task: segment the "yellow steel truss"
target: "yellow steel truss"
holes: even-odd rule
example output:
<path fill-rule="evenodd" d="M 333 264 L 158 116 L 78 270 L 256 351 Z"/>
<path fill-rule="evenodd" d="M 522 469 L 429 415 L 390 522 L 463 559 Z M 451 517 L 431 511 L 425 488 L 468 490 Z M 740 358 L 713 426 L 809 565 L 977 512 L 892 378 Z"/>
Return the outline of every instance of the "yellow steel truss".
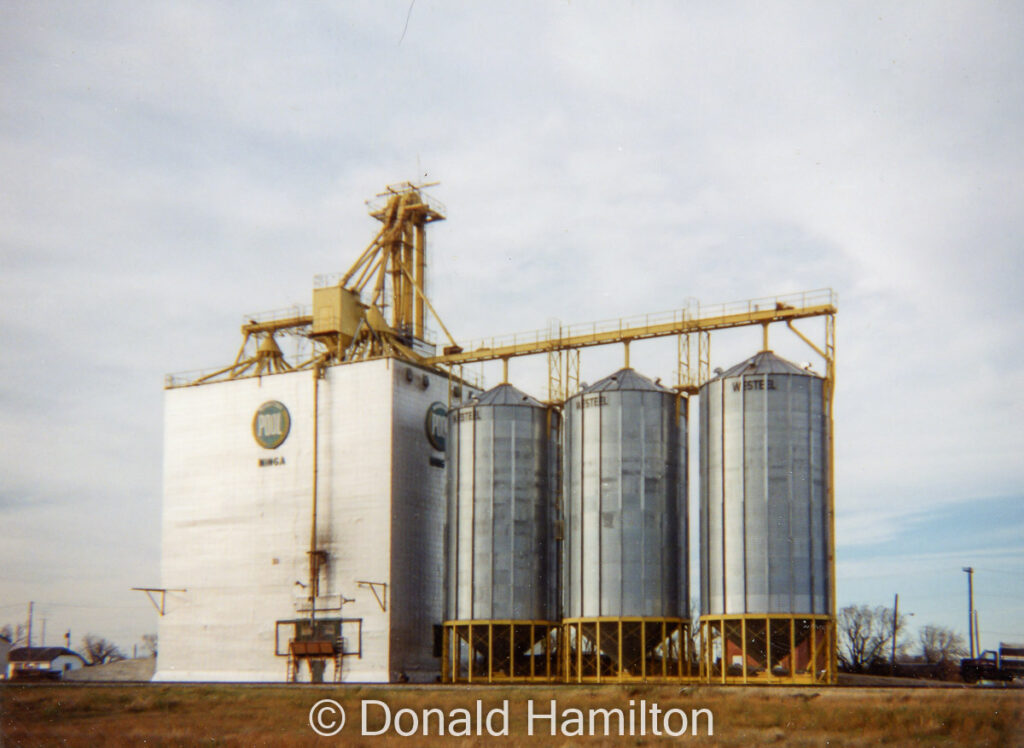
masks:
<path fill-rule="evenodd" d="M 773 614 L 766 615 L 702 616 L 700 620 L 700 679 L 707 683 L 732 684 L 834 684 L 836 680 L 835 652 L 836 648 L 835 619 L 828 615 Z"/>
<path fill-rule="evenodd" d="M 823 390 L 823 409 L 827 418 L 826 440 L 827 461 L 826 490 L 829 538 L 828 545 L 828 562 L 830 585 L 829 593 L 831 618 L 833 623 L 837 618 L 835 559 L 835 444 L 834 399 L 836 383 L 836 315 L 834 310 L 825 315 L 824 346 L 820 347 L 793 325 L 793 320 L 786 320 L 787 327 L 824 360 L 825 370 L 825 378 Z M 838 667 L 838 650 L 837 643 L 833 637 L 829 654 L 829 672 L 834 676 Z"/>
<path fill-rule="evenodd" d="M 560 646 L 562 678 L 567 683 L 676 682 L 696 679 L 698 672 L 690 635 L 690 621 L 681 618 L 649 617 L 588 617 L 563 619 Z"/>
<path fill-rule="evenodd" d="M 836 638 L 834 618 L 827 615 L 754 615 L 705 616 L 699 621 L 699 648 L 693 645 L 690 622 L 681 618 L 639 617 L 601 617 L 564 619 L 560 624 L 552 621 L 448 621 L 444 622 L 441 681 L 445 683 L 555 682 L 576 683 L 678 683 L 790 685 L 796 684 L 827 685 L 836 683 L 835 652 Z"/>
<path fill-rule="evenodd" d="M 548 401 L 552 403 L 562 403 L 579 388 L 579 378 L 580 360 L 579 349 L 574 350 L 553 350 L 548 352 L 548 371 L 549 375 L 548 396 Z"/>
<path fill-rule="evenodd" d="M 568 326 L 557 325 L 547 330 L 496 337 L 456 345 L 447 328 L 441 325 L 450 342 L 438 356 L 419 356 L 371 304 L 350 344 L 336 355 L 327 351 L 333 361 L 359 360 L 381 356 L 396 356 L 450 371 L 464 364 L 508 359 L 520 356 L 548 354 L 549 399 L 556 403 L 572 395 L 580 380 L 579 351 L 584 348 L 674 335 L 678 337 L 677 388 L 694 394 L 709 377 L 711 331 L 784 322 L 826 359 L 826 395 L 830 402 L 834 388 L 835 316 L 837 312 L 837 295 L 829 289 L 817 290 L 710 306 L 696 304 L 670 312 Z M 287 331 L 309 337 L 317 344 L 327 345 L 327 336 L 311 334 L 312 316 L 291 314 L 285 318 L 253 321 L 241 327 L 246 339 Z M 249 369 L 240 372 L 248 361 L 240 352 L 235 364 L 198 377 L 168 377 L 167 387 L 195 384 L 219 378 L 256 375 Z M 823 349 L 817 346 L 792 325 L 793 321 L 818 316 L 826 316 L 826 341 Z M 405 311 L 410 289 L 421 296 L 428 309 L 434 311 L 418 282 L 400 285 L 397 293 L 406 299 L 393 301 Z M 369 249 L 377 248 L 380 263 L 385 255 L 379 237 Z M 362 257 L 351 270 L 362 283 L 369 280 L 358 275 Z M 403 310 L 396 323 L 405 328 L 410 324 Z M 296 363 L 293 368 L 307 368 L 311 362 Z M 414 311 L 411 325 L 415 331 L 418 312 Z M 393 250 L 392 255 L 404 258 L 404 251 Z M 286 370 L 275 362 L 274 371 Z M 381 299 L 375 288 L 373 299 Z M 259 372 L 272 373 L 269 366 Z M 379 276 L 385 265 L 378 265 Z"/>
<path fill-rule="evenodd" d="M 425 358 L 428 364 L 468 363 L 531 355 L 675 335 L 680 335 L 754 325 L 762 325 L 836 313 L 836 299 L 833 291 L 824 289 L 814 291 L 726 304 L 708 308 L 699 306 L 660 314 L 559 328 L 557 333 L 542 331 L 481 340 L 442 355 Z"/>
<path fill-rule="evenodd" d="M 677 378 L 677 389 L 693 393 L 697 391 L 702 383 L 709 379 L 710 359 L 710 332 L 705 330 L 677 335 L 677 355 L 678 359 Z"/>
<path fill-rule="evenodd" d="M 557 645 L 559 626 L 556 622 L 533 620 L 464 620 L 460 621 L 446 621 L 443 626 L 442 665 L 442 683 L 552 682 L 557 676 Z"/>

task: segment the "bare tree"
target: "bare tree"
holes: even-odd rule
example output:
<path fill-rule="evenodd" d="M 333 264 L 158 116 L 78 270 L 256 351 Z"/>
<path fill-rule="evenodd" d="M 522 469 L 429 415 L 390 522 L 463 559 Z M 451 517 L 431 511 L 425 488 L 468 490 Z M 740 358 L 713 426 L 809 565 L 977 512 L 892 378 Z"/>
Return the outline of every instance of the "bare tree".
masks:
<path fill-rule="evenodd" d="M 838 658 L 843 669 L 854 672 L 862 672 L 872 666 L 889 660 L 894 630 L 893 609 L 882 606 L 872 607 L 865 605 L 844 607 L 839 613 L 838 620 L 839 651 Z M 897 635 L 905 629 L 906 616 L 900 616 L 895 626 Z M 908 647 L 906 642 L 900 642 L 897 638 L 897 651 L 902 652 Z"/>
<path fill-rule="evenodd" d="M 934 664 L 945 664 L 954 662 L 967 653 L 965 642 L 961 635 L 946 627 L 928 625 L 919 630 L 919 643 L 926 662 Z"/>
<path fill-rule="evenodd" d="M 142 635 L 143 650 L 148 653 L 148 656 L 157 657 L 158 649 L 158 635 L 152 633 Z"/>
<path fill-rule="evenodd" d="M 14 625 L 6 624 L 0 628 L 0 635 L 9 640 L 13 646 L 23 646 L 27 643 L 26 634 L 26 629 L 23 623 Z"/>
<path fill-rule="evenodd" d="M 88 634 L 82 638 L 82 647 L 84 658 L 89 665 L 95 665 L 124 660 L 125 656 L 115 644 L 99 636 Z"/>

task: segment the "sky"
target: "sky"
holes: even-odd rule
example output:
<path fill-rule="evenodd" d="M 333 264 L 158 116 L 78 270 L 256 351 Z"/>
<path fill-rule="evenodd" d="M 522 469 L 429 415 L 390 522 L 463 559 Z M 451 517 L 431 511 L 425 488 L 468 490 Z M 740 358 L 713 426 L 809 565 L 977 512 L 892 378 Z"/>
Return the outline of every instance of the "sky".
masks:
<path fill-rule="evenodd" d="M 445 324 L 459 340 L 682 308 L 693 298 L 709 304 L 831 287 L 838 295 L 836 430 L 837 583 L 839 604 L 901 605 L 913 628 L 936 623 L 966 634 L 966 566 L 972 566 L 983 647 L 1024 637 L 1024 372 L 1023 253 L 1024 16 L 1012 2 L 481 2 L 391 1 L 330 3 L 134 2 L 10 2 L 0 5 L 0 518 L 0 624 L 25 621 L 29 600 L 35 602 L 35 641 L 45 618 L 47 644 L 95 632 L 129 650 L 158 625 L 154 608 L 133 586 L 159 586 L 163 384 L 166 373 L 227 365 L 242 342 L 237 328 L 246 314 L 310 303 L 313 275 L 345 271 L 377 231 L 364 203 L 392 182 L 439 181 L 429 192 L 447 207 L 447 219 L 429 229 L 429 293 Z M 715 334 L 710 365 L 728 367 L 757 351 L 760 329 Z M 650 377 L 674 378 L 675 343 L 634 343 L 632 365 Z M 544 397 L 544 360 L 513 361 L 511 379 L 531 393 Z M 584 352 L 582 379 L 595 381 L 621 365 L 621 349 Z M 771 328 L 772 347 L 787 358 L 821 364 L 788 330 Z M 802 325 L 820 339 L 819 322 Z"/>

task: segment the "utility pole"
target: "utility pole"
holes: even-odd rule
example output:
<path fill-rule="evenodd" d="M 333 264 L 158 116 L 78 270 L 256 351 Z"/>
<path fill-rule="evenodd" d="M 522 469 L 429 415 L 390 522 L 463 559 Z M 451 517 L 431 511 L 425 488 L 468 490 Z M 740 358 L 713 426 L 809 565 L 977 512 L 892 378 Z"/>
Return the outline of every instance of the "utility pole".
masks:
<path fill-rule="evenodd" d="M 973 610 L 974 618 L 974 630 L 975 644 L 978 654 L 980 655 L 982 651 L 980 647 L 980 629 L 978 621 L 978 610 Z"/>
<path fill-rule="evenodd" d="M 891 656 L 890 676 L 894 675 L 895 670 L 897 643 L 898 615 L 898 593 L 897 593 L 894 600 L 893 623 L 892 651 Z"/>
<path fill-rule="evenodd" d="M 968 574 L 968 610 L 969 630 L 970 652 L 970 657 L 975 659 L 975 639 L 974 624 L 973 591 L 972 579 L 974 571 L 972 567 L 963 567 L 963 571 Z"/>
<path fill-rule="evenodd" d="M 31 648 L 32 644 L 32 628 L 33 610 L 34 602 L 30 601 L 28 609 L 27 632 L 27 642 L 26 646 Z"/>

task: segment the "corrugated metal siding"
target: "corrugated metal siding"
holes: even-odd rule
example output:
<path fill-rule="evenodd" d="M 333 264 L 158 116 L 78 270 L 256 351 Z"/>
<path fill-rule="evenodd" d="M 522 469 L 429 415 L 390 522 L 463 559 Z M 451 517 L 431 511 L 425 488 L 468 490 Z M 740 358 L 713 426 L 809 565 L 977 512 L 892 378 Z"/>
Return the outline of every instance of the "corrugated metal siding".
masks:
<path fill-rule="evenodd" d="M 393 470 L 391 512 L 391 566 L 390 585 L 391 677 L 396 680 L 403 675 L 414 681 L 433 682 L 440 670 L 440 660 L 433 656 L 434 626 L 442 623 L 444 611 L 445 479 L 444 452 L 435 450 L 426 436 L 426 419 L 429 406 L 435 402 L 447 403 L 447 378 L 407 364 L 392 361 L 394 410 L 392 450 Z M 406 374 L 407 369 L 413 371 L 412 382 Z"/>
<path fill-rule="evenodd" d="M 312 373 L 297 372 L 166 391 L 162 576 L 162 586 L 189 590 L 167 595 L 167 614 L 159 619 L 160 652 L 157 680 L 284 680 L 286 660 L 274 656 L 274 622 L 298 617 L 296 602 L 302 602 L 304 591 L 296 582 L 307 583 L 312 473 Z M 368 590 L 356 589 L 355 579 L 388 579 L 391 389 L 383 360 L 329 368 L 320 384 L 320 543 L 329 554 L 321 595 L 356 598 L 344 606 L 344 617 L 363 618 L 363 658 L 346 658 L 346 680 L 387 680 L 388 620 Z M 275 451 L 264 450 L 253 439 L 250 423 L 257 408 L 269 399 L 283 402 L 291 414 L 292 428 L 285 442 Z M 270 456 L 284 458 L 284 464 L 260 468 L 258 460 Z"/>
<path fill-rule="evenodd" d="M 628 370 L 596 384 L 566 402 L 565 431 L 564 503 L 567 516 L 568 549 L 564 574 L 565 617 L 622 616 L 685 616 L 688 595 L 685 490 L 685 420 L 677 419 L 675 395 Z"/>
<path fill-rule="evenodd" d="M 701 390 L 701 612 L 713 614 L 770 613 L 827 613 L 829 588 L 825 434 L 827 426 L 822 403 L 823 379 L 769 354 L 763 354 L 731 369 L 735 376 L 724 375 L 707 383 Z"/>
<path fill-rule="evenodd" d="M 505 384 L 481 396 L 479 403 L 454 410 L 449 418 L 448 553 L 448 620 L 548 620 L 554 615 L 551 605 L 551 498 L 552 454 L 547 409 Z"/>

